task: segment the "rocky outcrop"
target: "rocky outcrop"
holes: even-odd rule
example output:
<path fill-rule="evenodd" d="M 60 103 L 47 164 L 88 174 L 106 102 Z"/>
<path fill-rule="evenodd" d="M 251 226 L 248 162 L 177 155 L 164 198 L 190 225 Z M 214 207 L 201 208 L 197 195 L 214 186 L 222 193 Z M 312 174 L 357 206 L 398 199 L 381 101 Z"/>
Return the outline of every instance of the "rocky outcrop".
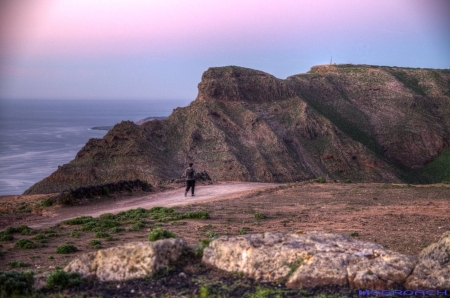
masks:
<path fill-rule="evenodd" d="M 153 242 L 136 242 L 101 250 L 83 255 L 69 263 L 63 270 L 67 272 L 78 272 L 83 278 L 90 277 L 94 277 L 101 281 L 110 281 L 125 280 L 135 278 L 142 278 L 151 275 L 159 270 L 166 268 L 170 262 L 174 262 L 180 257 L 183 250 L 186 246 L 184 239 L 178 238 L 176 239 L 166 239 Z"/>
<path fill-rule="evenodd" d="M 450 70 L 415 69 L 358 65 L 328 65 L 313 67 L 309 73 L 292 76 L 282 80 L 263 72 L 235 66 L 210 68 L 203 74 L 197 99 L 187 107 L 175 109 L 165 120 L 154 120 L 138 125 L 128 121 L 118 124 L 101 139 L 91 139 L 78 153 L 76 158 L 27 190 L 25 194 L 58 192 L 71 188 L 109 183 L 118 181 L 139 179 L 154 185 L 179 177 L 190 161 L 198 171 L 206 171 L 213 180 L 284 182 L 312 179 L 321 176 L 331 179 L 373 182 L 434 182 L 450 180 L 450 172 L 439 170 L 448 168 L 448 158 L 438 158 L 443 154 L 450 155 Z"/>
<path fill-rule="evenodd" d="M 202 263 L 229 272 L 238 272 L 262 282 L 284 282 L 289 288 L 348 287 L 372 293 L 406 289 L 410 291 L 419 290 L 447 290 L 450 283 L 449 253 L 450 249 L 450 232 L 444 233 L 439 241 L 430 245 L 421 252 L 419 260 L 415 257 L 388 250 L 378 244 L 356 240 L 348 236 L 323 232 L 306 232 L 300 231 L 295 233 L 275 232 L 237 236 L 223 236 L 213 241 L 203 250 Z M 83 277 L 94 277 L 101 281 L 118 281 L 149 276 L 159 270 L 166 268 L 170 264 L 175 265 L 184 250 L 189 250 L 183 238 L 161 240 L 154 242 L 141 242 L 131 243 L 82 255 L 71 262 L 63 269 L 67 272 L 77 272 Z"/>
<path fill-rule="evenodd" d="M 356 289 L 388 289 L 402 286 L 413 269 L 417 260 L 411 256 L 404 255 L 388 250 L 377 244 L 360 241 L 347 236 L 321 232 L 315 232 L 281 233 L 271 232 L 269 233 L 248 235 L 233 237 L 224 236 L 211 242 L 209 247 L 205 248 L 202 261 L 206 264 L 231 272 L 240 272 L 249 277 L 262 281 L 285 281 L 287 286 L 294 288 L 308 288 L 331 285 L 342 286 L 349 286 Z"/>
<path fill-rule="evenodd" d="M 429 289 L 448 290 L 450 286 L 450 232 L 446 232 L 441 237 L 439 241 L 430 245 L 421 252 L 419 257 L 419 261 L 412 274 L 408 278 L 405 287 L 409 289 L 417 290 L 422 289 Z"/>

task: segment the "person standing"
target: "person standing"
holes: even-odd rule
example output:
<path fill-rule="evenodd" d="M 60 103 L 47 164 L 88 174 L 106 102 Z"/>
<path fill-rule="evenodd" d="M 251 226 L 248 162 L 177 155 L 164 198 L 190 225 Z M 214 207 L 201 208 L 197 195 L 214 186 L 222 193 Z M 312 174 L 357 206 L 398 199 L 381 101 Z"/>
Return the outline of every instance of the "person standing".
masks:
<path fill-rule="evenodd" d="M 194 192 L 195 186 L 195 170 L 193 167 L 193 163 L 189 163 L 189 167 L 187 168 L 185 172 L 186 180 L 187 188 L 186 186 L 185 197 L 186 197 L 188 193 L 190 188 L 192 188 L 192 196 L 195 196 Z"/>

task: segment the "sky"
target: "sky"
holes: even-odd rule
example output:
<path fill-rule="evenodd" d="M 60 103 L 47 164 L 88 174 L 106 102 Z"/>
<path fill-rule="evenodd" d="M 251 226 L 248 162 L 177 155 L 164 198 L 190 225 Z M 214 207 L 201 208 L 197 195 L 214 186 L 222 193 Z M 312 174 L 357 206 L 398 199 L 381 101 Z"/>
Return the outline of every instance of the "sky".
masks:
<path fill-rule="evenodd" d="M 331 62 L 344 63 L 450 69 L 450 0 L 202 0 L 14 0 L 0 0 L 0 99 L 113 99 L 184 100 L 188 103 L 195 99 L 202 73 L 210 67 L 236 65 L 261 70 L 283 79 L 291 75 L 307 72 L 312 66 Z"/>

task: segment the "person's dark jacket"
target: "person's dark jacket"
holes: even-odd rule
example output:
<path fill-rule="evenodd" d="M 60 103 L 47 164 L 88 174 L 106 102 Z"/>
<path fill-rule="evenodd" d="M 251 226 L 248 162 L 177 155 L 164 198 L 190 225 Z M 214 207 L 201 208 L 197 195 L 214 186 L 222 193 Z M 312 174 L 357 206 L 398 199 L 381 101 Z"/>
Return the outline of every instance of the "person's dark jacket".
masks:
<path fill-rule="evenodd" d="M 186 180 L 195 180 L 195 169 L 191 167 L 190 167 L 188 168 L 187 168 L 185 172 Z"/>

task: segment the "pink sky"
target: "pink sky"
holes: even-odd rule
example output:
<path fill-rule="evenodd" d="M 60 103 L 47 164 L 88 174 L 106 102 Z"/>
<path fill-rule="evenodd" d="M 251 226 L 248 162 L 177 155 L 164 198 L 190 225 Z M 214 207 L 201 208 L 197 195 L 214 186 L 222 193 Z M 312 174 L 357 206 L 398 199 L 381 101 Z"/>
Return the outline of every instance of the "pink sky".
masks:
<path fill-rule="evenodd" d="M 1 5 L 0 56 L 0 73 L 5 81 L 16 79 L 17 87 L 26 83 L 22 77 L 39 76 L 48 72 L 48 81 L 62 73 L 69 74 L 71 65 L 82 65 L 76 61 L 91 59 L 97 62 L 110 59 L 110 64 L 141 57 L 158 60 L 178 60 L 182 68 L 199 58 L 198 68 L 206 63 L 199 61 L 211 56 L 209 66 L 244 63 L 271 72 L 281 68 L 258 62 L 253 63 L 248 59 L 256 56 L 268 61 L 287 59 L 305 59 L 302 63 L 304 69 L 279 71 L 278 75 L 286 75 L 308 70 L 314 64 L 327 62 L 334 55 L 339 62 L 363 62 L 369 64 L 390 64 L 398 56 L 398 66 L 411 66 L 419 57 L 432 56 L 440 62 L 418 63 L 418 67 L 450 67 L 450 59 L 443 56 L 449 51 L 448 33 L 450 16 L 443 11 L 450 7 L 449 1 L 401 0 L 345 0 L 337 1 L 315 0 L 233 0 L 223 1 L 189 0 L 150 0 L 146 1 L 126 0 L 3 0 Z M 85 74 L 102 75 L 86 66 L 80 70 L 78 66 L 73 72 L 79 75 Z M 410 53 L 401 53 L 411 47 L 415 49 Z M 165 65 L 157 64 L 159 73 Z M 404 55 L 409 55 L 410 59 L 404 62 Z M 11 89 L 6 94 L 19 93 Z M 193 73 L 199 78 L 197 68 Z M 425 43 L 429 49 L 421 48 Z"/>

